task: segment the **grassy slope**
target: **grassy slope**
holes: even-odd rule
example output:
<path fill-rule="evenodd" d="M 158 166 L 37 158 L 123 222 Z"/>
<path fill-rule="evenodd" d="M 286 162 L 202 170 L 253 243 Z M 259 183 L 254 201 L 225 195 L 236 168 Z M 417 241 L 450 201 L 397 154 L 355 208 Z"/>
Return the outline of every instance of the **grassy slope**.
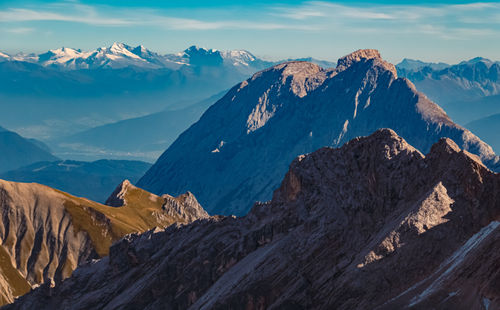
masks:
<path fill-rule="evenodd" d="M 69 194 L 43 185 L 32 184 L 36 186 L 41 186 L 51 191 L 56 191 L 64 197 L 63 207 L 71 216 L 75 232 L 83 231 L 88 234 L 98 255 L 105 256 L 109 254 L 109 248 L 113 242 L 129 233 L 146 231 L 157 226 L 167 226 L 175 222 L 183 222 L 180 218 L 170 216 L 161 211 L 164 199 L 141 189 L 133 187 L 128 189 L 125 195 L 126 205 L 119 207 L 111 207 L 83 198 L 73 196 Z M 28 292 L 31 288 L 28 282 L 12 264 L 9 255 L 0 244 L 0 274 L 8 283 L 14 296 L 19 296 Z M 76 267 L 65 262 L 63 269 L 63 276 L 68 278 Z M 0 306 L 10 301 L 0 293 Z"/>
<path fill-rule="evenodd" d="M 12 264 L 9 255 L 1 245 L 0 248 L 0 278 L 3 278 L 9 285 L 13 296 L 19 296 L 27 293 L 31 288 L 28 282 Z M 0 292 L 0 306 L 11 301 L 5 296 L 5 292 Z"/>
<path fill-rule="evenodd" d="M 111 207 L 94 202 L 84 198 L 78 198 L 62 192 L 60 192 L 68 198 L 64 205 L 65 209 L 72 215 L 73 224 L 78 232 L 82 230 L 88 233 L 96 249 L 96 252 L 101 256 L 106 256 L 109 252 L 109 248 L 112 243 L 129 233 L 136 232 L 143 232 L 157 226 L 167 226 L 181 219 L 163 215 L 162 213 L 163 199 L 146 191 L 136 188 L 128 190 L 125 197 L 127 204 L 121 207 Z"/>

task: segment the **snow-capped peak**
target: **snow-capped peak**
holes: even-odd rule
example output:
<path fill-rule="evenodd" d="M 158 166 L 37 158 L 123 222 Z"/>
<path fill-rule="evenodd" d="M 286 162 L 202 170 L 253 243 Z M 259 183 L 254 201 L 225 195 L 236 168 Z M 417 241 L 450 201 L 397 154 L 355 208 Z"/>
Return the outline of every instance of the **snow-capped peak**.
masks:
<path fill-rule="evenodd" d="M 117 55 L 123 56 L 136 59 L 142 59 L 139 56 L 131 52 L 132 48 L 132 47 L 129 46 L 122 43 L 119 43 L 115 42 L 109 49 L 109 50 L 112 54 Z"/>
<path fill-rule="evenodd" d="M 229 50 L 231 51 L 227 51 L 221 52 L 222 57 L 227 61 L 231 61 L 234 65 L 240 65 L 249 66 L 249 62 L 250 63 L 256 60 L 255 56 L 249 52 L 245 50 Z"/>
<path fill-rule="evenodd" d="M 49 66 L 73 70 L 78 69 L 101 68 L 120 68 L 133 66 L 147 68 L 167 68 L 175 70 L 182 66 L 215 66 L 226 65 L 237 66 L 241 69 L 247 70 L 256 65 L 260 65 L 257 58 L 249 52 L 245 50 L 240 50 L 220 51 L 216 49 L 209 49 L 193 45 L 181 52 L 174 54 L 161 55 L 151 51 L 142 45 L 134 47 L 118 42 L 114 42 L 110 47 L 100 47 L 91 51 L 83 51 L 79 49 L 64 47 L 52 50 L 38 55 L 34 54 L 18 54 L 14 56 L 10 56 L 0 52 L 0 57 L 1 61 L 14 60 L 36 63 L 45 66 Z"/>
<path fill-rule="evenodd" d="M 62 47 L 62 48 L 51 50 L 48 52 L 51 53 L 57 57 L 82 57 L 83 52 L 82 54 L 81 50 L 78 50 L 71 48 Z"/>

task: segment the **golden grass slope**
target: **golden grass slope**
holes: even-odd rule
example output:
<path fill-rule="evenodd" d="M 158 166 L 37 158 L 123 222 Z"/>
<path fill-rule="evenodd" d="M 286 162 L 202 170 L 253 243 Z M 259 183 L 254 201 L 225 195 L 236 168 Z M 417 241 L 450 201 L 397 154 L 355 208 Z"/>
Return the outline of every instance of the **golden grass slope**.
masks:
<path fill-rule="evenodd" d="M 111 244 L 125 235 L 134 232 L 142 232 L 157 226 L 167 226 L 175 222 L 186 223 L 190 221 L 208 216 L 189 192 L 176 198 L 166 195 L 159 197 L 136 187 L 125 180 L 112 195 L 120 194 L 121 205 L 110 206 L 97 203 L 84 198 L 80 198 L 43 185 L 32 183 L 17 183 L 0 180 L 0 273 L 0 305 L 12 302 L 14 297 L 24 294 L 33 286 L 54 279 L 65 279 L 82 262 L 107 255 Z"/>

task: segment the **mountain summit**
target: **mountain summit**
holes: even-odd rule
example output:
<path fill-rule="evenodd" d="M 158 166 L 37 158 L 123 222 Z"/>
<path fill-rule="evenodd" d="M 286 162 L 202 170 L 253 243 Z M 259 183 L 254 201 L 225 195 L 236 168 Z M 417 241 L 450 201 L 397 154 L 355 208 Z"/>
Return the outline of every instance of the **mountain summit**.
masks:
<path fill-rule="evenodd" d="M 309 153 L 323 146 L 340 146 L 354 137 L 366 135 L 380 128 L 392 128 L 423 153 L 429 151 L 431 145 L 443 137 L 449 137 L 461 147 L 478 156 L 492 169 L 499 169 L 499 160 L 490 147 L 470 132 L 454 123 L 439 106 L 417 91 L 412 83 L 404 78 L 398 78 L 394 66 L 382 59 L 377 50 L 360 50 L 339 59 L 336 69 L 324 69 L 312 63 L 292 61 L 280 64 L 257 73 L 249 79 L 237 85 L 204 113 L 200 120 L 179 136 L 137 184 L 157 194 L 167 193 L 179 194 L 190 189 L 209 213 L 246 214 L 253 202 L 268 200 L 286 171 L 289 162 L 300 154 Z"/>

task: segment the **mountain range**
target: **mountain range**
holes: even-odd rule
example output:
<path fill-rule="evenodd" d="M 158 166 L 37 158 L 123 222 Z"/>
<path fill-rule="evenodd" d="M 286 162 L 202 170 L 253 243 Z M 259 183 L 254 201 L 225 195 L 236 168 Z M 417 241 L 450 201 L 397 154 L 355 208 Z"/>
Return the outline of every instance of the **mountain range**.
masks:
<path fill-rule="evenodd" d="M 69 152 L 91 146 L 99 152 L 154 152 L 174 141 L 134 187 L 128 179 L 120 183 L 102 205 L 87 198 L 100 194 L 100 202 L 122 178 L 140 174 L 149 167 L 147 163 L 103 160 L 94 162 L 44 161 L 9 172 L 4 175 L 53 184 L 60 189 L 34 183 L 0 182 L 0 304 L 11 303 L 6 309 L 258 309 L 396 309 L 407 308 L 484 309 L 499 307 L 497 243 L 500 239 L 500 176 L 500 159 L 489 145 L 455 122 L 401 73 L 414 79 L 425 70 L 450 70 L 460 81 L 473 80 L 484 89 L 494 90 L 495 64 L 476 59 L 459 67 L 405 60 L 401 69 L 383 60 L 378 50 L 359 50 L 339 59 L 335 67 L 327 68 L 305 61 L 288 61 L 264 69 L 220 95 L 201 101 L 174 99 L 157 113 L 141 96 L 128 98 L 147 114 L 85 131 L 75 128 L 59 133 L 59 152 Z M 93 74 L 105 83 L 111 77 L 137 78 L 137 90 L 165 72 L 191 72 L 184 78 L 204 80 L 235 73 L 237 65 L 223 59 L 242 59 L 245 63 L 256 61 L 241 53 L 191 48 L 179 54 L 159 56 L 143 48 L 117 44 L 90 52 L 68 50 L 26 57 L 22 62 L 7 55 L 1 65 L 28 69 L 23 74 L 44 81 L 30 67 L 60 78 Z M 493 126 L 495 118 L 475 125 Z M 44 144 L 32 139 L 33 144 L 49 152 Z M 236 214 L 241 216 L 208 215 L 202 205 L 212 214 Z M 85 79 L 66 82 L 82 86 Z M 41 98 L 36 110 L 47 104 Z M 122 104 L 123 111 L 130 113 L 128 104 Z M 59 126 L 55 118 L 46 125 Z M 17 84 L 16 75 L 9 80 Z"/>
<path fill-rule="evenodd" d="M 141 45 L 134 47 L 121 43 L 115 42 L 109 47 L 101 47 L 91 51 L 83 51 L 80 49 L 76 49 L 64 47 L 56 49 L 40 54 L 25 54 L 21 53 L 10 56 L 4 53 L 0 58 L 4 61 L 19 61 L 35 63 L 45 67 L 49 67 L 68 70 L 86 69 L 110 68 L 115 69 L 127 67 L 137 67 L 149 69 L 157 69 L 161 68 L 178 69 L 182 66 L 217 66 L 225 63 L 237 67 L 244 71 L 255 66 L 266 66 L 272 63 L 258 59 L 248 51 L 243 50 L 221 51 L 192 46 L 180 53 L 161 55 L 148 49 Z"/>
<path fill-rule="evenodd" d="M 149 50 L 142 46 L 132 47 L 122 43 L 115 43 L 108 47 L 104 47 L 89 51 L 67 48 L 54 49 L 42 54 L 27 54 L 8 55 L 4 53 L 0 57 L 0 99 L 4 112 L 0 116 L 0 123 L 23 135 L 43 140 L 49 143 L 89 129 L 127 119 L 140 117 L 168 110 L 181 110 L 226 90 L 257 72 L 276 63 L 260 59 L 249 52 L 242 50 L 221 51 L 192 46 L 179 53 L 162 55 Z M 103 158 L 98 151 L 89 157 L 89 148 L 77 159 L 94 160 Z M 122 153 L 118 159 L 146 159 L 140 156 L 128 156 Z M 185 119 L 186 129 L 189 125 L 190 115 Z M 26 113 L 26 111 L 37 111 L 37 113 Z M 317 61 L 325 65 L 329 62 Z M 183 120 L 179 114 L 178 119 Z"/>
<path fill-rule="evenodd" d="M 459 148 L 451 139 L 443 138 L 433 145 L 425 156 L 390 129 L 381 129 L 367 137 L 356 138 L 339 148 L 323 148 L 295 159 L 269 202 L 257 203 L 247 215 L 241 218 L 217 216 L 199 220 L 187 225 L 177 225 L 126 236 L 110 248 L 109 256 L 80 267 L 67 280 L 43 284 L 5 309 L 164 309 L 293 309 L 498 309 L 500 304 L 497 244 L 500 240 L 500 199 L 500 178 L 482 164 L 477 156 Z"/>
<path fill-rule="evenodd" d="M 438 67 L 427 64 L 416 68 L 410 69 L 400 64 L 398 66 L 398 74 L 411 80 L 417 88 L 445 109 L 452 118 L 462 125 L 480 118 L 489 116 L 500 112 L 500 62 L 495 62 L 481 57 L 477 57 L 467 61 L 463 61 L 458 64 L 445 67 Z"/>
<path fill-rule="evenodd" d="M 51 285 L 68 277 L 79 264 L 108 255 L 111 244 L 129 233 L 145 231 L 157 226 L 167 226 L 175 222 L 184 223 L 208 216 L 190 192 L 176 197 L 165 195 L 160 197 L 144 191 L 134 186 L 128 181 L 122 182 L 108 199 L 106 206 L 83 198 L 79 198 L 52 188 L 34 183 L 17 183 L 0 180 L 0 212 L 2 216 L 0 223 L 0 305 L 13 302 L 15 298 L 44 283 Z"/>
<path fill-rule="evenodd" d="M 423 68 L 428 67 L 434 70 L 441 70 L 450 67 L 450 65 L 442 62 L 437 63 L 427 62 L 422 61 L 413 59 L 404 58 L 401 62 L 396 65 L 396 68 L 401 71 L 412 72 L 418 71 L 422 69 Z"/>
<path fill-rule="evenodd" d="M 298 155 L 309 153 L 323 146 L 339 146 L 358 136 L 366 135 L 380 128 L 392 128 L 420 151 L 425 152 L 441 137 L 449 137 L 462 148 L 480 157 L 487 166 L 496 171 L 500 169 L 499 158 L 488 145 L 466 129 L 454 123 L 440 107 L 431 101 L 406 78 L 398 78 L 395 66 L 382 59 L 377 50 L 360 50 L 339 59 L 336 68 L 324 69 L 312 63 L 304 62 L 287 62 L 264 70 L 232 88 L 227 94 L 208 109 L 197 122 L 179 136 L 144 176 L 138 181 L 138 186 L 157 194 L 166 193 L 178 194 L 190 189 L 209 213 L 242 215 L 247 213 L 254 202 L 268 200 L 286 172 L 288 164 Z"/>
<path fill-rule="evenodd" d="M 92 162 L 87 162 L 68 160 L 60 160 L 51 162 L 46 161 L 42 161 L 13 170 L 0 173 L 0 179 L 17 182 L 33 182 L 42 184 L 80 197 L 84 197 L 97 202 L 104 203 L 117 184 L 123 180 L 128 179 L 135 183 L 152 165 L 148 163 L 139 161 L 111 160 L 100 160 Z"/>

